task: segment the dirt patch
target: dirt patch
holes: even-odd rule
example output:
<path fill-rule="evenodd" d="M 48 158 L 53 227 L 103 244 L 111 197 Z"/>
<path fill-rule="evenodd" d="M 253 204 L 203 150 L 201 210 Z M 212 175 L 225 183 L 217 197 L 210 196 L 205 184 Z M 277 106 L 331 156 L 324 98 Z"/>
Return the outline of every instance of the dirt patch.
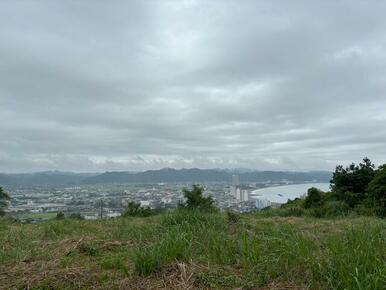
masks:
<path fill-rule="evenodd" d="M 65 255 L 69 255 L 75 251 L 79 250 L 80 245 L 84 244 L 84 243 L 92 245 L 97 249 L 103 251 L 110 251 L 120 247 L 128 246 L 132 246 L 135 244 L 131 241 L 115 241 L 97 240 L 90 237 L 85 237 L 80 239 L 66 239 L 58 241 L 40 241 L 38 245 L 41 252 L 48 251 L 53 254 L 53 256 L 57 257 Z"/>
<path fill-rule="evenodd" d="M 199 267 L 190 263 L 183 263 L 177 262 L 167 266 L 163 268 L 163 270 L 148 277 L 142 277 L 134 276 L 130 278 L 123 279 L 120 283 L 119 290 L 138 289 L 142 290 L 149 289 L 153 290 L 158 289 L 184 290 L 203 289 L 195 286 L 193 276 L 196 270 L 197 272 Z"/>

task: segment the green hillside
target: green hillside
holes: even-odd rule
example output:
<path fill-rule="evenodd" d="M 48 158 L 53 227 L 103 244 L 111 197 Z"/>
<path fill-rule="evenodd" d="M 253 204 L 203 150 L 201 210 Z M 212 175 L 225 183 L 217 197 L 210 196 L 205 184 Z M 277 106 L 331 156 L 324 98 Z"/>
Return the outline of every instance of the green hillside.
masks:
<path fill-rule="evenodd" d="M 207 213 L 184 209 L 144 218 L 124 217 L 109 220 L 89 221 L 72 219 L 54 220 L 33 224 L 23 224 L 0 218 L 0 289 L 237 289 L 383 289 L 386 282 L 386 220 L 373 217 L 357 217 L 333 219 L 318 219 L 310 217 L 265 217 L 260 213 L 241 214 Z"/>

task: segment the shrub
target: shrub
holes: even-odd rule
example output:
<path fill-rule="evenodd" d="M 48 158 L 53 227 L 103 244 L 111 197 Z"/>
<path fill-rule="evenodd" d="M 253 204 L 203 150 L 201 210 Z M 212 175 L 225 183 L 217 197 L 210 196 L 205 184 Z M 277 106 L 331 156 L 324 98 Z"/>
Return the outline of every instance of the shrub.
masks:
<path fill-rule="evenodd" d="M 279 212 L 280 214 L 278 215 L 286 217 L 287 216 L 294 216 L 299 217 L 304 215 L 304 209 L 302 207 L 296 206 L 298 207 L 291 207 L 282 209 L 281 208 Z"/>
<path fill-rule="evenodd" d="M 56 219 L 65 219 L 65 216 L 63 212 L 58 212 L 56 216 Z"/>
<path fill-rule="evenodd" d="M 350 206 L 346 203 L 342 201 L 329 201 L 318 207 L 315 207 L 309 210 L 310 215 L 314 217 L 321 218 L 326 217 L 328 218 L 340 216 L 344 216 L 348 215 L 351 210 Z"/>
<path fill-rule="evenodd" d="M 6 215 L 5 214 L 5 210 L 7 209 L 8 205 L 8 201 L 10 198 L 10 196 L 4 191 L 2 187 L 0 187 L 0 216 Z"/>
<path fill-rule="evenodd" d="M 190 190 L 186 188 L 183 189 L 183 193 L 186 200 L 185 203 L 181 203 L 180 206 L 189 209 L 197 209 L 210 211 L 215 209 L 213 205 L 213 199 L 210 197 L 204 197 L 203 195 L 204 189 L 202 186 L 194 184 L 192 190 Z"/>
<path fill-rule="evenodd" d="M 140 203 L 132 202 L 132 201 L 128 203 L 127 208 L 124 214 L 122 215 L 127 217 L 130 216 L 143 217 L 147 217 L 156 214 L 156 211 L 151 209 L 150 207 L 141 207 Z"/>
<path fill-rule="evenodd" d="M 323 192 L 318 189 L 314 187 L 308 189 L 307 194 L 304 201 L 304 206 L 307 210 L 307 208 L 312 208 L 321 206 L 321 205 L 323 201 Z"/>
<path fill-rule="evenodd" d="M 386 165 L 382 165 L 376 172 L 375 176 L 371 182 L 369 183 L 368 190 L 369 195 L 368 199 L 372 202 L 376 214 L 383 217 L 386 217 Z"/>
<path fill-rule="evenodd" d="M 73 219 L 84 220 L 84 217 L 79 213 L 73 213 L 71 214 L 70 214 L 69 218 Z"/>
<path fill-rule="evenodd" d="M 304 199 L 302 198 L 296 198 L 293 200 L 288 199 L 288 201 L 286 203 L 281 205 L 280 208 L 295 207 L 304 207 Z"/>
<path fill-rule="evenodd" d="M 341 165 L 337 166 L 332 178 L 331 183 L 332 190 L 337 199 L 345 202 L 353 208 L 357 205 L 361 203 L 367 196 L 366 191 L 375 174 L 374 165 L 368 158 L 364 158 L 362 163 L 358 165 L 353 163 L 345 168 Z"/>

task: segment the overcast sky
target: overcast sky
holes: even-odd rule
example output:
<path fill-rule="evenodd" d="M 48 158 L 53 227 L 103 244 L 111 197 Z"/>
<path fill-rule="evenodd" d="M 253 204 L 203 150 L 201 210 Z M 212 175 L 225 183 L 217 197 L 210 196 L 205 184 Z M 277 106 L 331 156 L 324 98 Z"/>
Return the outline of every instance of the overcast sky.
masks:
<path fill-rule="evenodd" d="M 0 172 L 26 172 L 48 170 L 87 171 L 124 170 L 140 170 L 166 167 L 241 168 L 296 170 L 333 169 L 338 162 L 345 164 L 368 156 L 377 164 L 386 162 L 386 3 L 379 1 L 162 1 L 41 1 L 1 0 L 0 9 Z"/>

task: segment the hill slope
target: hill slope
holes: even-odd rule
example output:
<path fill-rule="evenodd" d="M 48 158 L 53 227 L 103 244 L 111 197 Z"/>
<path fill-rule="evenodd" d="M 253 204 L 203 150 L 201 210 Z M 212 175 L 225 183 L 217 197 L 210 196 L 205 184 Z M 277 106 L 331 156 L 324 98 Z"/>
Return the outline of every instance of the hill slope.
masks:
<path fill-rule="evenodd" d="M 100 221 L 58 220 L 24 225 L 0 219 L 0 289 L 210 289 L 383 289 L 386 270 L 386 220 L 371 218 L 359 218 L 331 220 L 289 217 L 265 218 L 256 214 L 243 214 L 237 219 L 228 220 L 224 214 L 176 211 L 171 213 L 145 218 L 122 218 Z"/>

